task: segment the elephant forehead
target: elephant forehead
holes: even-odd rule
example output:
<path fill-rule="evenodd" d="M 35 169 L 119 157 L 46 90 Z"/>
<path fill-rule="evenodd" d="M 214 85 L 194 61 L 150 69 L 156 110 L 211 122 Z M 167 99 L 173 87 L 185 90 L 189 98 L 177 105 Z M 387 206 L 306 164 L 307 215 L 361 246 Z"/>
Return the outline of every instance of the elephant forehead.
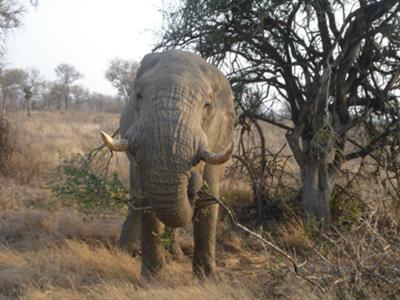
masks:
<path fill-rule="evenodd" d="M 175 74 L 172 72 L 167 72 L 152 70 L 136 80 L 136 90 L 144 94 L 154 95 L 154 93 L 174 93 L 170 96 L 186 94 L 188 93 L 199 96 L 206 94 L 210 94 L 212 90 L 211 86 L 204 76 L 190 72 L 183 72 L 180 74 Z"/>

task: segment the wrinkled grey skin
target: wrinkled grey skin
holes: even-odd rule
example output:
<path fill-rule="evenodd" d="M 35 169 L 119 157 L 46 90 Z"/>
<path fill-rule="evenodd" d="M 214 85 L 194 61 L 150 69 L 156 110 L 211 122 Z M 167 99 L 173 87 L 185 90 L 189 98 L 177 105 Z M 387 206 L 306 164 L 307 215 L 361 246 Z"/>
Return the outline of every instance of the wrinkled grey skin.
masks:
<path fill-rule="evenodd" d="M 205 181 L 213 194 L 218 196 L 220 179 L 223 174 L 224 165 L 211 165 L 200 162 L 197 156 L 200 144 L 206 144 L 210 151 L 219 152 L 227 148 L 233 141 L 233 131 L 235 114 L 232 90 L 227 80 L 219 70 L 194 54 L 181 51 L 174 50 L 166 52 L 149 54 L 145 56 L 138 71 L 135 87 L 135 95 L 123 110 L 120 121 L 121 137 L 129 140 L 129 149 L 131 189 L 142 192 L 146 196 L 140 205 L 153 207 L 152 211 L 140 212 L 131 211 L 123 227 L 122 239 L 133 239 L 138 233 L 136 228 L 141 228 L 142 274 L 153 274 L 160 270 L 164 263 L 162 248 L 159 238 L 161 221 L 167 226 L 174 228 L 181 227 L 193 222 L 194 244 L 193 270 L 196 275 L 205 276 L 213 274 L 215 269 L 215 247 L 218 206 L 214 204 L 202 209 L 195 207 L 191 199 L 200 189 Z M 136 225 L 141 221 L 141 226 Z"/>

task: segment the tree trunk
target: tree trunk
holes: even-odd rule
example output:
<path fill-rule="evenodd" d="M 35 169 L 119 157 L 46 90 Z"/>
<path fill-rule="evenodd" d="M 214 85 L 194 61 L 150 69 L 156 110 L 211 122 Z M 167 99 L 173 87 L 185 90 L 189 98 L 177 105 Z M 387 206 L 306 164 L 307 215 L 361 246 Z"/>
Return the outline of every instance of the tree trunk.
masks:
<path fill-rule="evenodd" d="M 62 105 L 62 98 L 57 96 L 57 110 L 60 111 L 61 111 Z"/>
<path fill-rule="evenodd" d="M 2 105 L 1 109 L 2 115 L 2 119 L 5 119 L 6 115 L 6 110 L 7 98 L 5 94 L 3 93 Z"/>
<path fill-rule="evenodd" d="M 302 199 L 306 214 L 310 216 L 314 217 L 318 220 L 323 220 L 328 224 L 331 220 L 330 202 L 331 198 L 332 188 L 327 168 L 327 162 L 323 160 L 305 162 L 301 167 L 302 191 Z"/>
<path fill-rule="evenodd" d="M 30 117 L 31 115 L 31 107 L 32 103 L 31 102 L 31 98 L 28 98 L 26 101 L 27 116 Z"/>
<path fill-rule="evenodd" d="M 69 90 L 70 89 L 66 88 L 64 98 L 65 110 L 68 110 L 68 101 L 69 99 L 68 100 L 69 96 L 68 98 L 69 94 Z"/>
<path fill-rule="evenodd" d="M 331 195 L 337 172 L 340 167 L 339 161 L 336 162 L 332 160 L 336 155 L 335 148 L 330 145 L 329 131 L 322 134 L 320 130 L 319 135 L 312 134 L 304 135 L 301 139 L 299 136 L 301 131 L 305 132 L 304 125 L 295 128 L 295 130 L 287 133 L 287 139 L 296 160 L 300 168 L 302 187 L 301 191 L 303 204 L 306 213 L 308 217 L 313 217 L 317 220 L 329 223 L 331 220 L 331 214 L 330 207 Z M 335 169 L 331 170 L 333 166 Z"/>

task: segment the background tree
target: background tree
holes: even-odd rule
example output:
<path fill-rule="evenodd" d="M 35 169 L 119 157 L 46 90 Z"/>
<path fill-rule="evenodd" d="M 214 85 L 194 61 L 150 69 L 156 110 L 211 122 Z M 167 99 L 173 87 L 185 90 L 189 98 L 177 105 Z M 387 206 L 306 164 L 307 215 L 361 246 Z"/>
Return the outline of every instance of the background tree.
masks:
<path fill-rule="evenodd" d="M 398 0 L 362 0 L 350 2 L 337 0 L 299 0 L 295 1 L 223 0 L 184 0 L 176 7 L 165 13 L 165 25 L 161 41 L 156 48 L 188 48 L 196 51 L 226 71 L 235 90 L 238 106 L 245 117 L 261 119 L 286 129 L 288 142 L 300 169 L 302 184 L 302 197 L 306 213 L 320 219 L 330 220 L 330 199 L 338 172 L 345 161 L 364 156 L 383 144 L 394 133 L 399 131 L 399 101 L 398 94 L 400 70 L 400 23 L 399 18 L 400 4 Z M 349 133 L 361 128 L 371 133 L 364 143 L 357 143 L 353 152 L 348 153 Z M 290 122 L 280 123 L 274 117 L 276 110 L 283 106 L 290 107 Z M 244 102 L 244 95 L 255 100 Z"/>
<path fill-rule="evenodd" d="M 3 61 L 4 57 L 5 48 L 5 44 L 7 33 L 11 30 L 20 26 L 21 20 L 23 16 L 24 11 L 24 7 L 19 3 L 13 0 L 2 0 L 0 3 L 0 60 Z"/>
<path fill-rule="evenodd" d="M 73 83 L 78 80 L 82 78 L 83 76 L 82 74 L 78 72 L 74 66 L 65 63 L 61 63 L 63 64 L 59 64 L 55 69 L 55 72 L 58 79 L 58 83 L 62 86 L 63 90 L 64 107 L 66 111 L 67 110 L 68 110 L 70 95 L 70 88 Z M 60 106 L 57 108 L 61 108 Z"/>
<path fill-rule="evenodd" d="M 0 3 L 0 64 L 4 64 L 5 44 L 7 35 L 11 30 L 16 28 L 20 26 L 23 15 L 25 11 L 25 7 L 19 1 L 13 0 L 1 0 Z M 4 117 L 6 113 L 7 100 L 7 96 L 9 96 L 11 86 L 9 81 L 13 75 L 17 75 L 16 73 L 12 74 L 14 72 L 7 72 L 4 74 L 2 74 L 2 85 L 7 87 L 8 91 L 2 91 L 2 101 L 1 105 L 2 115 Z M 30 4 L 34 6 L 38 6 L 38 1 L 34 0 L 29 0 Z M 18 74 L 21 75 L 22 73 Z"/>
<path fill-rule="evenodd" d="M 92 92 L 89 96 L 87 103 L 87 105 L 90 110 L 94 110 L 99 112 L 103 112 L 120 113 L 123 106 L 123 104 L 119 102 L 120 98 L 121 97 L 102 94 L 103 93 Z"/>
<path fill-rule="evenodd" d="M 5 118 L 6 114 L 7 108 L 10 104 L 17 105 L 18 98 L 22 96 L 27 78 L 27 74 L 24 70 L 20 69 L 6 69 L 1 72 L 0 77 L 1 98 L 2 102 L 1 106 L 2 112 L 2 117 Z"/>
<path fill-rule="evenodd" d="M 31 87 L 29 85 L 25 85 L 23 89 L 24 93 L 24 97 L 26 105 L 27 115 L 29 117 L 31 116 L 31 112 L 32 100 L 33 93 Z"/>
<path fill-rule="evenodd" d="M 41 95 L 41 89 L 43 88 L 44 80 L 41 78 L 40 73 L 37 69 L 33 68 L 31 68 L 25 71 L 26 75 L 26 78 L 24 83 L 23 84 L 24 97 L 25 101 L 25 106 L 27 114 L 27 116 L 31 116 L 31 111 L 33 102 L 35 101 L 38 102 Z"/>
<path fill-rule="evenodd" d="M 80 85 L 74 85 L 72 86 L 71 87 L 71 98 L 73 103 L 77 105 L 80 105 L 89 101 L 90 97 L 90 91 L 86 88 Z"/>
<path fill-rule="evenodd" d="M 113 86 L 117 89 L 119 95 L 127 102 L 129 98 L 133 92 L 133 88 L 134 82 L 139 65 L 136 61 L 125 60 L 120 58 L 115 58 L 111 60 L 111 61 L 105 75 L 106 79 L 110 81 Z"/>
<path fill-rule="evenodd" d="M 58 82 L 46 82 L 46 86 L 43 92 L 43 103 L 42 108 L 44 108 L 49 109 L 54 108 L 57 110 L 61 110 L 62 104 L 62 100 L 64 96 L 64 92 L 65 90 L 63 85 Z"/>

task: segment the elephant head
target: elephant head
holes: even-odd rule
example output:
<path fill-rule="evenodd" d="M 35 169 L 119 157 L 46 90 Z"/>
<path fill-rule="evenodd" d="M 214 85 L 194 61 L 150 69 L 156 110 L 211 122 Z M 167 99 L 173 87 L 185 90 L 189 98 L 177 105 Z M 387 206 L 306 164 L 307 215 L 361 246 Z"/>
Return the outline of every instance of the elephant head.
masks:
<path fill-rule="evenodd" d="M 140 188 L 145 194 L 157 216 L 162 222 L 171 227 L 185 226 L 192 219 L 193 209 L 188 197 L 188 184 L 196 173 L 192 171 L 195 166 L 202 163 L 217 165 L 225 163 L 230 157 L 233 147 L 233 124 L 234 115 L 233 96 L 229 83 L 220 71 L 194 54 L 181 51 L 173 50 L 167 52 L 149 54 L 145 56 L 138 71 L 135 86 L 135 93 L 125 110 L 132 119 L 123 135 L 124 139 L 116 140 L 102 132 L 103 141 L 111 149 L 117 151 L 128 151 L 134 158 L 138 166 L 140 177 Z"/>

